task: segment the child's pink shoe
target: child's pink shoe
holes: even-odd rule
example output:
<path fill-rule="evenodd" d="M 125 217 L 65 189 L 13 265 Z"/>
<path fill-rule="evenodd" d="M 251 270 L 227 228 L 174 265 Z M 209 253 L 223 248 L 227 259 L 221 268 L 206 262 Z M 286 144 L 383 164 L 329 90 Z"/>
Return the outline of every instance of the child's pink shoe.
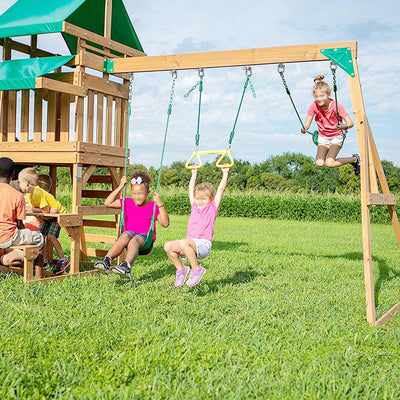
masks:
<path fill-rule="evenodd" d="M 200 268 L 195 270 L 193 268 L 190 272 L 189 278 L 187 282 L 185 283 L 189 286 L 194 286 L 198 284 L 205 273 L 206 271 L 206 269 L 200 265 Z"/>
<path fill-rule="evenodd" d="M 188 266 L 184 265 L 182 270 L 176 272 L 176 274 L 175 287 L 179 287 L 183 286 L 184 282 L 185 282 L 186 278 L 190 271 L 190 269 Z"/>

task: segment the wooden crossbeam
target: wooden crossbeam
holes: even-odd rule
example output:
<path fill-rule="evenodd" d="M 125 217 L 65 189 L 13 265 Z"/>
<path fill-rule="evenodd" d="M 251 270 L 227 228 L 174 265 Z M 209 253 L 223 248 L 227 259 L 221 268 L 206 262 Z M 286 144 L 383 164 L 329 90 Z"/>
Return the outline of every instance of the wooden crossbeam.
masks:
<path fill-rule="evenodd" d="M 116 73 L 129 72 L 140 72 L 161 71 L 224 67 L 243 66 L 285 63 L 316 61 L 325 61 L 329 59 L 319 51 L 328 48 L 339 48 L 346 47 L 351 50 L 353 57 L 357 57 L 357 42 L 351 41 L 349 42 L 339 42 L 277 47 L 263 48 L 258 48 L 239 50 L 192 53 L 160 56 L 129 57 L 127 58 L 114 58 L 113 70 L 108 72 Z"/>

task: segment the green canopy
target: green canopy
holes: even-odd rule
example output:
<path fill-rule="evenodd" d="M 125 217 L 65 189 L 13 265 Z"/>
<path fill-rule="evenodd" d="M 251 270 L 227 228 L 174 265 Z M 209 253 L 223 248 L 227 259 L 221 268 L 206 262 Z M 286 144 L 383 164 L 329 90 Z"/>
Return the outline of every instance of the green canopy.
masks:
<path fill-rule="evenodd" d="M 105 0 L 18 0 L 0 16 L 0 38 L 62 32 L 62 22 L 65 21 L 100 35 L 104 35 L 105 5 Z M 141 51 L 143 50 L 122 0 L 113 0 L 112 13 L 111 39 L 118 42 Z M 65 40 L 72 54 L 76 53 L 77 38 L 70 35 L 63 34 Z"/>
<path fill-rule="evenodd" d="M 36 77 L 44 75 L 53 71 L 70 61 L 74 56 L 58 56 L 56 57 L 47 57 L 26 59 L 8 60 L 0 63 L 0 90 L 10 90 L 31 89 L 35 88 L 35 81 Z"/>

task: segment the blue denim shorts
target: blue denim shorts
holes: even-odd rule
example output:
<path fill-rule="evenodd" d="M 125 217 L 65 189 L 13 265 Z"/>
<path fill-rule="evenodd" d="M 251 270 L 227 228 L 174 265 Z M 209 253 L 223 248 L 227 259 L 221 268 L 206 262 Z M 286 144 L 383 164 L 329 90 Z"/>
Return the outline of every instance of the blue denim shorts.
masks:
<path fill-rule="evenodd" d="M 133 236 L 131 237 L 138 236 L 139 236 L 143 238 L 145 244 L 147 239 L 147 234 L 136 233 L 128 230 L 127 230 L 122 233 L 128 233 Z"/>

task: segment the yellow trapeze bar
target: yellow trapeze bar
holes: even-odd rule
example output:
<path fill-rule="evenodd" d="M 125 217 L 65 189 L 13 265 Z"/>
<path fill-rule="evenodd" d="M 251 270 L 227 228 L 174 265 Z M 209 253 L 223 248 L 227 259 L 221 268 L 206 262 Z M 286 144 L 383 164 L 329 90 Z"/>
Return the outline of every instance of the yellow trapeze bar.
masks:
<path fill-rule="evenodd" d="M 223 168 L 225 167 L 230 168 L 234 165 L 234 161 L 230 149 L 226 149 L 228 150 L 220 150 L 198 151 L 194 151 L 192 155 L 188 160 L 186 163 L 185 168 L 190 169 L 201 168 L 203 164 L 202 162 L 201 155 L 218 154 L 222 154 L 216 162 L 216 166 L 219 168 Z M 229 163 L 223 163 L 222 165 L 222 160 L 227 156 L 229 159 Z M 196 157 L 198 163 L 196 164 L 191 164 L 192 162 Z"/>

